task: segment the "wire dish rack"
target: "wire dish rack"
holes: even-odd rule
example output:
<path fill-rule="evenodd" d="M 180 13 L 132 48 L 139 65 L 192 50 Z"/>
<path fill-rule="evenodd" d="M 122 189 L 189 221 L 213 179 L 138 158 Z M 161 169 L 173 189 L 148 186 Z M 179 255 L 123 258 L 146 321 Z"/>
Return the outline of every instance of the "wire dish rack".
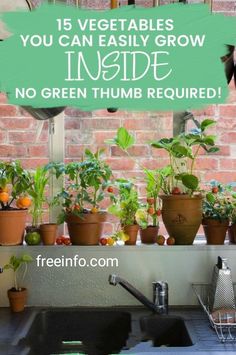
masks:
<path fill-rule="evenodd" d="M 228 310 L 220 310 L 214 311 L 213 317 L 209 308 L 209 299 L 210 289 L 211 285 L 206 283 L 193 283 L 192 287 L 197 297 L 200 304 L 207 315 L 208 318 L 212 327 L 215 331 L 219 340 L 223 343 L 226 342 L 236 342 L 236 309 Z M 236 283 L 234 283 L 234 296 L 236 293 Z"/>

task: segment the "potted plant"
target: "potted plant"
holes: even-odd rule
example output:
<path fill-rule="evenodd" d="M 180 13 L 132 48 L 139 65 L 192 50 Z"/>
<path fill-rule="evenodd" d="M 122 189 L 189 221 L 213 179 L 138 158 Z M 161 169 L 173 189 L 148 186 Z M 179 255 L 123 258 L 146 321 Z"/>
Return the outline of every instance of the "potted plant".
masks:
<path fill-rule="evenodd" d="M 139 226 L 136 219 L 136 214 L 140 206 L 138 199 L 138 193 L 136 188 L 134 184 L 130 180 L 122 179 L 118 179 L 115 183 L 118 189 L 118 194 L 111 194 L 110 197 L 113 204 L 108 208 L 108 212 L 109 212 L 119 218 L 121 227 L 123 233 L 129 237 L 125 241 L 125 245 L 135 245 L 137 240 L 137 235 L 139 230 Z"/>
<path fill-rule="evenodd" d="M 20 286 L 18 280 L 22 267 L 25 267 L 22 278 L 22 282 L 24 280 L 27 270 L 27 265 L 28 263 L 33 261 L 32 257 L 31 256 L 27 254 L 23 254 L 23 255 L 19 257 L 12 255 L 8 263 L 3 267 L 3 270 L 7 270 L 9 269 L 13 270 L 14 274 L 14 287 L 8 290 L 8 296 L 11 310 L 14 312 L 20 312 L 24 310 L 25 305 L 27 297 L 27 289 L 23 287 Z"/>
<path fill-rule="evenodd" d="M 159 229 L 159 223 L 158 218 L 161 214 L 160 203 L 159 199 L 160 185 L 160 175 L 158 170 L 152 170 L 144 169 L 145 176 L 147 199 L 146 204 L 143 208 L 138 210 L 136 214 L 136 219 L 141 228 L 140 229 L 140 234 L 141 242 L 145 244 L 152 244 L 156 242 Z"/>
<path fill-rule="evenodd" d="M 59 163 L 53 163 L 49 165 L 55 173 L 57 178 L 64 176 L 66 181 L 64 186 L 58 195 L 54 198 L 54 203 L 62 205 L 62 212 L 58 219 L 58 223 L 66 222 L 71 240 L 72 244 L 77 245 L 98 245 L 103 229 L 103 225 L 107 218 L 107 212 L 101 209 L 100 205 L 104 198 L 105 194 L 105 189 L 112 174 L 110 167 L 105 162 L 102 158 L 103 150 L 99 150 L 94 154 L 90 150 L 86 149 L 84 154 L 84 158 L 79 162 L 71 162 L 67 164 Z"/>
<path fill-rule="evenodd" d="M 28 191 L 30 184 L 30 173 L 22 167 L 19 161 L 15 161 L 13 162 L 0 162 L 0 245 L 17 245 L 22 244 L 27 214 L 27 209 L 31 206 L 31 201 L 28 195 Z"/>
<path fill-rule="evenodd" d="M 164 149 L 169 157 L 169 164 L 161 169 L 159 169 L 160 189 L 163 193 L 159 196 L 162 200 L 162 218 L 169 235 L 175 238 L 176 244 L 192 244 L 201 223 L 202 217 L 202 197 L 200 192 L 199 181 L 198 177 L 194 173 L 195 165 L 200 149 L 204 149 L 208 153 L 213 153 L 219 151 L 215 144 L 215 136 L 206 134 L 206 129 L 215 124 L 215 121 L 207 119 L 202 121 L 199 128 L 189 133 L 184 133 L 172 138 L 164 138 L 158 141 L 150 142 L 151 146 L 157 149 Z M 116 138 L 106 141 L 111 144 L 115 144 L 129 155 L 129 149 L 135 142 L 134 137 L 124 128 L 119 128 Z M 143 170 L 147 169 L 139 164 Z"/>
<path fill-rule="evenodd" d="M 35 171 L 31 175 L 31 182 L 29 190 L 29 194 L 31 198 L 32 202 L 29 212 L 32 217 L 32 225 L 26 227 L 27 234 L 35 233 L 35 232 L 40 234 L 42 241 L 44 245 L 53 245 L 55 244 L 57 229 L 57 223 L 43 223 L 44 205 L 48 203 L 46 196 L 46 189 L 48 184 L 49 178 L 49 170 L 45 167 L 37 167 Z"/>
<path fill-rule="evenodd" d="M 231 194 L 229 193 L 227 188 L 215 181 L 211 181 L 211 191 L 207 192 L 204 198 L 203 203 L 203 218 L 202 222 L 207 242 L 207 244 L 224 244 L 224 243 L 229 225 L 230 216 L 232 216 L 234 206 L 231 199 Z"/>

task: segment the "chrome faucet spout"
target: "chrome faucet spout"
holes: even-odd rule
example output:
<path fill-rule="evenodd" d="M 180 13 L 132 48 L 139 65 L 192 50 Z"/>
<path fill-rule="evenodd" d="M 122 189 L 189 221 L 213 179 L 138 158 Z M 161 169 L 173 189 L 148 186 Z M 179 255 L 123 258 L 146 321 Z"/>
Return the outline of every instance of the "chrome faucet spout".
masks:
<path fill-rule="evenodd" d="M 157 296 L 157 292 L 152 292 L 154 297 L 153 302 L 152 302 L 138 290 L 134 287 L 127 281 L 120 277 L 114 274 L 110 274 L 108 280 L 111 285 L 116 286 L 118 283 L 140 302 L 154 313 L 167 313 L 168 309 L 168 306 L 166 312 L 163 312 L 163 306 L 161 311 L 161 309 L 160 305 L 157 301 L 156 296 Z M 155 290 L 156 291 L 156 287 Z"/>

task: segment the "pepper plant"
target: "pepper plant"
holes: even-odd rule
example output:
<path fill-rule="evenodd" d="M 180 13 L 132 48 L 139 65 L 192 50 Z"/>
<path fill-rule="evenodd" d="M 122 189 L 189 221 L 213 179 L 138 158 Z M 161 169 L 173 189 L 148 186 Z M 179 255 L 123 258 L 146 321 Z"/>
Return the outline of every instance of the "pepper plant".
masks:
<path fill-rule="evenodd" d="M 0 164 L 0 205 L 2 210 L 9 210 L 13 208 L 13 202 L 14 202 L 21 197 L 27 196 L 31 181 L 30 172 L 24 169 L 19 161 L 5 162 L 1 161 Z M 25 208 L 29 207 L 30 202 L 27 198 L 27 203 L 22 204 L 19 208 Z"/>

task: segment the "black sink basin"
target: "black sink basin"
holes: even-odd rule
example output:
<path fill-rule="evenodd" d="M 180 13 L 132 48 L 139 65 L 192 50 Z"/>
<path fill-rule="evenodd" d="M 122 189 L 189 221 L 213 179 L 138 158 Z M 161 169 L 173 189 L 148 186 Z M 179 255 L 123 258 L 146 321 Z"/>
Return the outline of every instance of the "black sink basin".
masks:
<path fill-rule="evenodd" d="M 152 340 L 154 347 L 164 346 L 171 347 L 185 347 L 194 345 L 192 341 L 184 321 L 181 317 L 171 316 L 163 316 L 153 315 L 155 316 L 145 317 L 140 320 L 142 330 L 144 333 L 144 340 Z"/>
<path fill-rule="evenodd" d="M 125 345 L 131 329 L 131 315 L 127 312 L 112 311 L 88 310 L 52 310 L 40 312 L 35 318 L 26 336 L 19 344 L 22 347 L 30 349 L 27 354 L 34 355 L 65 354 L 74 354 L 103 355 L 118 353 Z"/>

